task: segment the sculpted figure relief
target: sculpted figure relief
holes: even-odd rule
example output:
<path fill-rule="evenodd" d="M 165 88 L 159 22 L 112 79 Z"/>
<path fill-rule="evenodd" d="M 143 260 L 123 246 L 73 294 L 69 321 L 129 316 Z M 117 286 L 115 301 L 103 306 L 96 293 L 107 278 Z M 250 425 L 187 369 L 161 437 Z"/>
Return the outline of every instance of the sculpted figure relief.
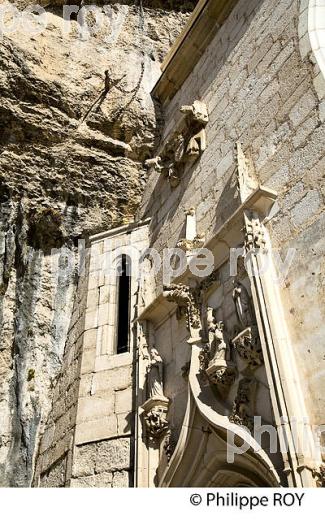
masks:
<path fill-rule="evenodd" d="M 210 345 L 210 351 L 212 355 L 212 358 L 209 364 L 213 364 L 221 360 L 225 361 L 227 356 L 227 346 L 224 337 L 224 326 L 223 322 L 217 322 L 214 317 L 209 318 L 208 326 Z"/>
<path fill-rule="evenodd" d="M 151 398 L 164 396 L 163 391 L 163 361 L 157 350 L 153 347 L 150 351 L 150 362 L 147 368 L 148 397 Z"/>
<path fill-rule="evenodd" d="M 253 370 L 263 364 L 263 355 L 259 336 L 251 301 L 247 289 L 237 279 L 234 283 L 233 297 L 236 309 L 236 314 L 242 330 L 232 341 L 232 343 L 241 358 L 247 361 L 249 367 Z"/>
<path fill-rule="evenodd" d="M 234 283 L 233 298 L 235 302 L 236 312 L 239 322 L 243 328 L 249 327 L 253 322 L 253 315 L 250 298 L 248 294 L 247 290 L 243 284 L 236 280 Z"/>
<path fill-rule="evenodd" d="M 209 308 L 207 311 L 207 327 L 208 331 L 209 345 L 203 348 L 200 358 L 201 363 L 201 367 L 205 372 L 211 382 L 217 386 L 221 390 L 228 388 L 234 383 L 236 376 L 236 371 L 235 366 L 231 363 L 230 358 L 229 346 L 227 344 L 224 335 L 224 326 L 223 322 L 218 322 L 213 315 L 213 309 Z"/>

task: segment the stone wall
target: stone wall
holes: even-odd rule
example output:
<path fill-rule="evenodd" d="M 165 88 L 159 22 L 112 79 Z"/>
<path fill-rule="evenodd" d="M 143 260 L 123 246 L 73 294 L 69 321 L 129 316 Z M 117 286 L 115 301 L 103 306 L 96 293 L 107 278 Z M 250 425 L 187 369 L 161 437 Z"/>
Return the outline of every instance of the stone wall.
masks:
<path fill-rule="evenodd" d="M 105 34 L 101 32 L 84 39 L 79 37 L 80 26 L 76 20 L 70 21 L 68 33 L 63 33 L 62 2 L 44 2 L 48 23 L 46 29 L 32 36 L 21 27 L 17 31 L 3 37 L 0 51 L 1 118 L 0 127 L 0 204 L 1 210 L 0 249 L 0 321 L 1 339 L 0 354 L 1 388 L 0 459 L 1 485 L 20 486 L 30 485 L 39 435 L 47 420 L 53 397 L 54 402 L 53 423 L 60 421 L 54 437 L 65 447 L 50 455 L 53 465 L 66 449 L 70 432 L 63 442 L 63 432 L 69 432 L 73 420 L 62 406 L 67 391 L 69 400 L 75 388 L 65 379 L 77 377 L 80 345 L 69 339 L 64 353 L 68 329 L 74 330 L 79 303 L 74 301 L 77 277 L 73 275 L 66 282 L 58 283 L 52 271 L 51 249 L 65 246 L 76 257 L 78 239 L 129 220 L 137 207 L 145 181 L 145 171 L 142 165 L 154 144 L 159 124 L 159 114 L 149 94 L 160 72 L 159 64 L 183 26 L 195 2 L 166 2 L 145 1 L 143 13 L 137 2 L 123 1 L 104 2 L 111 6 L 112 23 Z M 106 97 L 99 99 L 104 87 L 104 72 L 110 70 L 112 80 L 124 79 Z M 32 3 L 27 0 L 17 0 L 16 4 L 20 9 Z"/>
<path fill-rule="evenodd" d="M 281 291 L 287 322 L 294 347 L 312 422 L 317 425 L 325 423 L 322 376 L 324 361 L 323 348 L 324 324 L 324 259 L 324 113 L 323 109 L 324 83 L 311 54 L 307 52 L 302 59 L 298 30 L 300 7 L 298 0 L 241 0 L 207 49 L 189 77 L 169 104 L 164 107 L 166 123 L 164 137 L 170 134 L 181 115 L 178 108 L 199 99 L 207 104 L 210 120 L 207 126 L 208 145 L 200 160 L 186 170 L 178 187 L 173 189 L 157 172 L 151 175 L 143 200 L 141 215 L 153 215 L 151 245 L 161 251 L 166 247 L 175 247 L 179 239 L 184 237 L 185 210 L 195 206 L 199 233 L 205 232 L 207 240 L 213 237 L 218 228 L 239 204 L 235 172 L 236 166 L 235 143 L 241 142 L 246 154 L 251 157 L 259 182 L 278 191 L 278 207 L 276 215 L 267 225 L 274 247 L 278 249 L 284 261 L 289 247 L 296 249 L 296 255 Z M 161 277 L 157 281 L 161 288 Z"/>

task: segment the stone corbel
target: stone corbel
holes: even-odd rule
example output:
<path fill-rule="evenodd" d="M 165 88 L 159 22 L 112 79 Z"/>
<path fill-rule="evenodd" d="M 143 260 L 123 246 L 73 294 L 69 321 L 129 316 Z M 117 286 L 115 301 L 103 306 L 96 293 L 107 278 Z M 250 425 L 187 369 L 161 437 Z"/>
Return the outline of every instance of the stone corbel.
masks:
<path fill-rule="evenodd" d="M 144 420 L 149 435 L 149 439 L 158 439 L 165 433 L 169 430 L 169 423 L 167 419 L 168 410 L 169 406 L 169 399 L 163 396 L 157 396 L 149 399 L 142 405 Z"/>
<path fill-rule="evenodd" d="M 181 106 L 180 110 L 185 116 L 180 122 L 169 139 L 164 144 L 158 156 L 152 159 L 147 160 L 145 164 L 147 168 L 153 168 L 164 176 L 169 182 L 172 188 L 178 187 L 186 162 L 196 160 L 203 153 L 206 148 L 207 144 L 205 127 L 209 120 L 207 108 L 203 102 L 199 101 L 195 101 L 192 105 Z"/>
<path fill-rule="evenodd" d="M 317 487 L 324 488 L 325 488 L 325 465 L 321 465 L 319 468 L 319 469 L 313 471 L 313 476 L 316 480 L 317 484 Z"/>

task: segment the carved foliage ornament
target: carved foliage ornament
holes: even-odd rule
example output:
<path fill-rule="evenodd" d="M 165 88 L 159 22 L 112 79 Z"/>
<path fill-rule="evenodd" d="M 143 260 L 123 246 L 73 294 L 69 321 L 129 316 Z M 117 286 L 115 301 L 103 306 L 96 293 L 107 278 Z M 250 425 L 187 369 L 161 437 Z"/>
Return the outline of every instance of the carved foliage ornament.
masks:
<path fill-rule="evenodd" d="M 171 187 L 176 187 L 179 183 L 183 171 L 186 163 L 190 160 L 196 160 L 203 152 L 206 148 L 206 134 L 205 127 L 209 119 L 206 105 L 200 101 L 196 101 L 191 105 L 181 106 L 180 111 L 186 116 L 181 121 L 175 131 L 165 144 L 158 157 L 146 161 L 146 167 L 153 167 L 163 175 L 170 183 Z"/>
<path fill-rule="evenodd" d="M 233 404 L 232 414 L 230 415 L 229 420 L 235 424 L 246 427 L 252 432 L 254 428 L 254 418 L 252 415 L 252 411 L 254 404 L 254 400 L 256 388 L 256 380 L 252 378 L 246 378 L 241 379 L 239 383 L 236 397 Z"/>
<path fill-rule="evenodd" d="M 255 214 L 249 212 L 245 212 L 245 247 L 247 252 L 258 250 L 266 251 L 266 241 L 264 228 L 258 216 L 254 215 Z"/>
<path fill-rule="evenodd" d="M 237 352 L 242 359 L 246 360 L 250 368 L 254 369 L 263 364 L 263 355 L 258 334 L 257 327 L 253 326 L 247 328 L 235 337 L 232 342 Z"/>
<path fill-rule="evenodd" d="M 195 290 L 181 284 L 176 284 L 168 286 L 164 286 L 164 295 L 169 302 L 176 303 L 177 307 L 177 319 L 180 320 L 185 316 L 187 319 L 187 325 L 190 332 L 194 329 L 201 329 L 200 304 L 198 297 Z"/>

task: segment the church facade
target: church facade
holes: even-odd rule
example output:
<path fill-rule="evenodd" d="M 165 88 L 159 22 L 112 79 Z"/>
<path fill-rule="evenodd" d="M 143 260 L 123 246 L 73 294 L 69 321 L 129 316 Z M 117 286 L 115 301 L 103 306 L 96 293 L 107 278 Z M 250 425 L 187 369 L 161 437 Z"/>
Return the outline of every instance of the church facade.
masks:
<path fill-rule="evenodd" d="M 325 4 L 317 0 L 201 0 L 164 62 L 160 79 L 151 94 L 163 113 L 164 127 L 155 156 L 146 159 L 148 178 L 143 198 L 134 222 L 90 238 L 80 275 L 79 288 L 64 357 L 64 368 L 55 389 L 53 407 L 35 459 L 34 486 L 109 487 L 261 487 L 277 486 L 312 487 L 324 485 L 325 404 L 324 399 L 324 194 Z M 75 406 L 65 407 L 69 399 Z"/>

